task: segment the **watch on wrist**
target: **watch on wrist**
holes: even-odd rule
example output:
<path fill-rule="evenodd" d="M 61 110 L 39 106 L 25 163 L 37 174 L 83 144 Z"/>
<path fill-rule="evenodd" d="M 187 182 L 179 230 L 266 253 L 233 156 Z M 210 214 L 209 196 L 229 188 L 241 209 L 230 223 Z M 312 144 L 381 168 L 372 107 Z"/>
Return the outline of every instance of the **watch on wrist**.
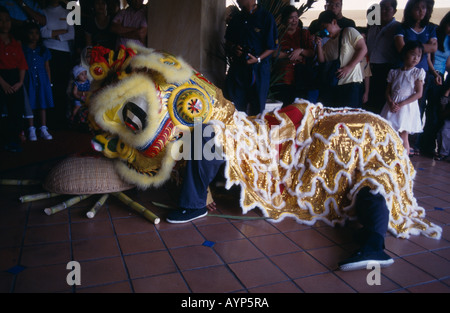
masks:
<path fill-rule="evenodd" d="M 259 64 L 260 62 L 261 64 L 261 58 L 259 57 L 257 59 Z"/>

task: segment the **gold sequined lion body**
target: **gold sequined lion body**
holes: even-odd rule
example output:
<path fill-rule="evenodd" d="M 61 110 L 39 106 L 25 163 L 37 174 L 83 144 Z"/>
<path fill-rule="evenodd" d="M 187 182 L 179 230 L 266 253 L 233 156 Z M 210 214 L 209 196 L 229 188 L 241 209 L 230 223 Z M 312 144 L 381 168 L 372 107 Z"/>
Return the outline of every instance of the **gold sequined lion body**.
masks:
<path fill-rule="evenodd" d="M 181 59 L 166 53 L 136 46 L 123 47 L 116 55 L 99 47 L 94 48 L 90 72 L 97 81 L 89 106 L 90 114 L 103 133 L 94 138 L 95 145 L 108 157 L 117 158 L 116 169 L 123 179 L 142 188 L 157 187 L 168 180 L 175 165 L 183 156 L 183 145 L 199 123 L 211 125 L 216 134 L 214 141 L 226 160 L 225 173 L 227 189 L 236 184 L 242 188 L 240 201 L 244 214 L 257 206 L 267 217 L 279 221 L 288 216 L 310 225 L 320 220 L 332 225 L 341 224 L 354 217 L 353 206 L 354 196 L 361 188 L 368 186 L 385 196 L 390 210 L 389 230 L 397 236 L 407 238 L 412 234 L 422 234 L 434 238 L 441 238 L 441 228 L 427 221 L 424 209 L 419 207 L 413 193 L 414 169 L 399 137 L 386 121 L 375 115 L 361 110 L 341 109 L 330 109 L 301 100 L 288 107 L 250 117 L 236 110 L 231 102 L 224 98 L 221 91 Z"/>

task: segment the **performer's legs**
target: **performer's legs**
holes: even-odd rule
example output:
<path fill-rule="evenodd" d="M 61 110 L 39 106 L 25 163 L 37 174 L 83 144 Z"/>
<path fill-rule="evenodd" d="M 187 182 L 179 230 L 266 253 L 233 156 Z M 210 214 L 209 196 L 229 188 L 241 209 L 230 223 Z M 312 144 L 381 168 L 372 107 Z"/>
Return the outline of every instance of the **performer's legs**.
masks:
<path fill-rule="evenodd" d="M 359 221 L 363 226 L 363 230 L 365 237 L 364 243 L 362 249 L 375 251 L 384 249 L 384 238 L 387 231 L 389 219 L 389 211 L 387 207 L 385 198 L 380 194 L 372 194 L 369 187 L 364 187 L 358 192 L 355 205 L 356 212 Z"/>
<path fill-rule="evenodd" d="M 178 201 L 179 205 L 179 209 L 172 212 L 167 216 L 167 221 L 173 223 L 184 223 L 205 216 L 207 213 L 206 205 L 207 199 L 207 190 L 210 183 L 216 176 L 224 161 L 220 152 L 216 150 L 213 144 L 214 133 L 209 136 L 203 136 L 203 129 L 207 126 L 202 124 L 202 140 L 201 144 L 196 144 L 194 138 L 191 145 L 191 159 L 187 160 L 181 188 L 181 193 Z"/>
<path fill-rule="evenodd" d="M 359 221 L 363 227 L 360 237 L 362 245 L 359 251 L 352 257 L 339 263 L 340 269 L 346 271 L 360 269 L 365 269 L 369 262 L 378 262 L 382 268 L 390 265 L 394 262 L 391 257 L 384 252 L 384 238 L 388 228 L 389 214 L 385 198 L 380 194 L 372 194 L 369 187 L 364 187 L 357 193 L 355 204 L 355 210 Z"/>

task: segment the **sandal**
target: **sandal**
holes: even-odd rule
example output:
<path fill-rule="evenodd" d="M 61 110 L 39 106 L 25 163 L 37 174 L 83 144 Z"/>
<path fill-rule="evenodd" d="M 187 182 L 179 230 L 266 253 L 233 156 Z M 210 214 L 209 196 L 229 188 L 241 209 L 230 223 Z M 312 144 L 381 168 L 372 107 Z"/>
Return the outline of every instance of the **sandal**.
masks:
<path fill-rule="evenodd" d="M 433 158 L 435 160 L 439 161 L 443 161 L 447 160 L 448 156 L 445 156 L 440 154 L 436 154 Z"/>

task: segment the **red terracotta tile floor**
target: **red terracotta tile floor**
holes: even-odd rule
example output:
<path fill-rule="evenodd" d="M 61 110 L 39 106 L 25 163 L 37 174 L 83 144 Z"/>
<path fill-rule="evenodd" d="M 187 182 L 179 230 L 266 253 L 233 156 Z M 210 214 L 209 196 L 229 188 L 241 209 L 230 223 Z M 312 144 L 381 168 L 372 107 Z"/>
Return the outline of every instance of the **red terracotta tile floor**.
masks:
<path fill-rule="evenodd" d="M 151 202 L 171 204 L 175 198 L 171 188 L 144 191 L 132 190 L 125 193 L 160 216 L 162 222 L 155 226 L 111 196 L 94 220 L 84 216 L 97 199 L 92 197 L 52 216 L 45 215 L 43 208 L 62 202 L 56 198 L 21 204 L 18 200 L 20 196 L 44 191 L 40 186 L 0 186 L 0 292 L 7 293 L 51 292 L 66 293 L 114 293 L 118 292 L 127 293 L 304 293 L 421 292 L 450 292 L 450 163 L 415 156 L 412 160 L 417 171 L 414 188 L 419 204 L 426 208 L 428 219 L 443 227 L 443 239 L 435 240 L 413 235 L 410 239 L 397 239 L 388 234 L 386 240 L 387 252 L 396 260 L 392 266 L 381 270 L 380 285 L 367 284 L 368 270 L 342 272 L 337 269 L 337 262 L 351 254 L 357 246 L 353 240 L 351 227 L 331 227 L 319 222 L 312 227 L 299 224 L 289 218 L 277 224 L 262 219 L 242 220 L 208 217 L 185 224 L 173 225 L 163 221 L 167 210 L 156 206 Z M 57 160 L 50 160 L 2 171 L 0 178 L 42 178 Z M 241 215 L 234 190 L 215 194 L 220 214 Z M 80 266 L 80 285 L 69 285 L 66 279 L 73 268 L 66 265 L 71 261 L 77 261 Z M 260 211 L 252 211 L 246 216 L 261 217 Z"/>

